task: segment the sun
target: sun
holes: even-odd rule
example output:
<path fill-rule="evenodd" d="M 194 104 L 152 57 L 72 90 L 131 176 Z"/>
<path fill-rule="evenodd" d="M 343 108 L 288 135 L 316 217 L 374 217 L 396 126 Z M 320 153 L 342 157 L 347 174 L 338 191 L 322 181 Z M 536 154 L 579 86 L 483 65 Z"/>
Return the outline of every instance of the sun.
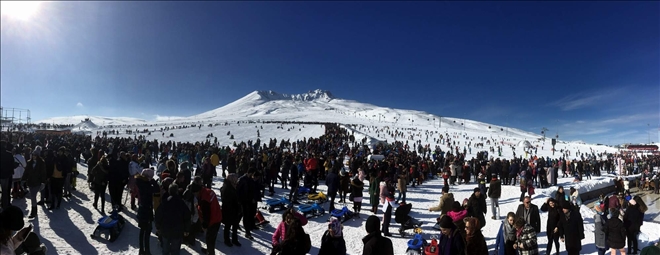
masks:
<path fill-rule="evenodd" d="M 37 12 L 41 3 L 42 2 L 36 1 L 0 1 L 0 7 L 1 15 L 10 17 L 15 18 L 21 20 L 27 20 Z"/>

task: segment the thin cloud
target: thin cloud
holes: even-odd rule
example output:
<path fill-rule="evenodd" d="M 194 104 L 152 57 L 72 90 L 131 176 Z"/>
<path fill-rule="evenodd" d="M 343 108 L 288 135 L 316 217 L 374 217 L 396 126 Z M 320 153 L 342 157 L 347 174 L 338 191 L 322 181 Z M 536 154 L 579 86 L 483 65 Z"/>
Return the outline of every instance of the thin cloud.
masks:
<path fill-rule="evenodd" d="M 156 121 L 164 121 L 179 120 L 184 119 L 187 117 L 175 116 L 168 116 L 154 115 Z"/>
<path fill-rule="evenodd" d="M 586 107 L 602 104 L 606 100 L 615 96 L 622 91 L 621 87 L 616 89 L 612 89 L 600 91 L 585 92 L 579 93 L 574 93 L 549 104 L 551 106 L 555 106 L 560 108 L 561 110 L 566 111 L 574 110 Z"/>
<path fill-rule="evenodd" d="M 76 107 L 81 108 L 85 107 L 84 106 L 81 102 L 78 102 L 76 105 Z"/>

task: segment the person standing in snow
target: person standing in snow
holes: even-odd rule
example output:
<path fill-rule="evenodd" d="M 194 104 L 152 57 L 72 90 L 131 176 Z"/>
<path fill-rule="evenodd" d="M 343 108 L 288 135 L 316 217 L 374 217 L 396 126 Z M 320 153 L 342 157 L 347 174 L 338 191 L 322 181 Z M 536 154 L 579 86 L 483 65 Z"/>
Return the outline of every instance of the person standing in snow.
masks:
<path fill-rule="evenodd" d="M 479 223 L 477 219 L 473 217 L 465 218 L 466 241 L 465 254 L 474 255 L 488 255 L 488 248 L 486 244 L 485 239 L 481 231 L 478 227 Z"/>
<path fill-rule="evenodd" d="M 559 240 L 560 235 L 559 232 L 559 226 L 562 215 L 562 212 L 558 205 L 558 201 L 553 198 L 548 198 L 545 202 L 540 209 L 544 212 L 548 212 L 548 217 L 546 225 L 546 236 L 548 237 L 548 241 L 546 251 L 549 255 L 551 253 L 554 242 L 558 255 L 560 249 Z"/>
<path fill-rule="evenodd" d="M 516 241 L 512 247 L 517 250 L 520 255 L 539 255 L 538 246 L 536 232 L 534 228 L 525 222 L 525 220 L 521 218 L 517 218 L 514 224 L 516 231 Z"/>
<path fill-rule="evenodd" d="M 25 172 L 22 178 L 26 183 L 29 189 L 30 194 L 31 206 L 29 218 L 34 218 L 37 214 L 37 194 L 45 184 L 46 180 L 46 170 L 45 163 L 41 157 L 41 147 L 37 146 L 33 152 L 32 157 L 27 163 Z"/>
<path fill-rule="evenodd" d="M 575 209 L 567 202 L 563 202 L 562 207 L 563 214 L 560 216 L 559 229 L 559 233 L 561 241 L 565 243 L 566 249 L 569 255 L 578 255 L 582 249 L 582 245 L 581 240 L 585 238 L 584 232 L 583 221 L 582 217 L 579 212 Z"/>
<path fill-rule="evenodd" d="M 236 188 L 238 181 L 238 176 L 234 173 L 227 175 L 221 189 L 222 207 L 223 205 L 222 216 L 222 222 L 225 224 L 224 229 L 224 244 L 230 247 L 234 245 L 240 247 L 241 245 L 238 241 L 237 231 L 240 221 L 240 206 L 239 197 Z M 231 232 L 231 240 L 230 237 L 230 230 Z"/>
<path fill-rule="evenodd" d="M 531 199 L 529 196 L 525 196 L 522 204 L 520 204 L 516 212 L 516 217 L 521 218 L 528 224 L 535 229 L 536 233 L 540 233 L 541 227 L 539 211 L 539 207 L 531 203 Z"/>
<path fill-rule="evenodd" d="M 493 220 L 499 220 L 499 199 L 501 196 L 501 181 L 497 179 L 497 175 L 493 175 L 487 192 L 491 202 L 491 211 L 493 216 L 492 217 Z"/>
<path fill-rule="evenodd" d="M 92 188 L 94 192 L 94 198 L 93 207 L 98 210 L 98 199 L 101 198 L 101 212 L 105 212 L 104 208 L 105 204 L 105 192 L 107 187 L 109 170 L 108 172 L 108 162 L 105 156 L 102 156 L 96 165 L 89 167 L 93 167 L 88 177 L 91 181 Z"/>
<path fill-rule="evenodd" d="M 301 222 L 297 218 L 291 215 L 287 218 L 287 226 L 283 241 L 274 246 L 271 255 L 305 255 L 310 251 L 311 247 L 311 240 L 309 234 L 305 233 Z"/>
<path fill-rule="evenodd" d="M 433 212 L 437 211 L 441 211 L 441 215 L 444 215 L 451 211 L 454 200 L 454 195 L 451 193 L 449 193 L 449 186 L 443 186 L 442 191 L 442 195 L 440 199 L 439 203 L 437 206 L 429 208 L 429 211 Z"/>
<path fill-rule="evenodd" d="M 328 195 L 330 203 L 329 208 L 329 212 L 332 212 L 335 208 L 334 206 L 335 200 L 340 183 L 339 177 L 334 169 L 327 174 L 325 182 L 327 182 L 326 183 Z"/>
<path fill-rule="evenodd" d="M 477 188 L 474 188 L 474 191 L 468 201 L 468 214 L 473 217 L 479 218 L 480 229 L 486 225 L 485 215 L 487 212 L 487 207 L 486 203 L 485 198 L 481 193 L 481 189 Z"/>
<path fill-rule="evenodd" d="M 609 248 L 609 246 L 607 243 L 606 232 L 607 214 L 605 214 L 605 205 L 598 202 L 593 206 L 596 212 L 594 215 L 594 232 L 595 236 L 594 243 L 598 251 L 598 255 L 604 255 Z"/>
<path fill-rule="evenodd" d="M 346 255 L 346 245 L 345 241 L 343 237 L 342 225 L 340 221 L 335 217 L 331 217 L 328 226 L 328 230 L 325 231 L 321 239 L 321 246 L 319 250 L 319 255 Z"/>
<path fill-rule="evenodd" d="M 644 215 L 648 208 L 644 202 L 639 196 L 635 196 L 629 201 L 629 205 L 626 210 L 623 222 L 626 229 L 627 237 L 628 254 L 635 254 L 639 251 L 638 246 L 638 236 L 640 232 L 641 225 L 643 224 Z"/>
<path fill-rule="evenodd" d="M 449 216 L 443 214 L 440 219 L 439 224 L 441 234 L 438 240 L 438 246 L 440 250 L 439 254 L 448 255 L 461 255 L 465 254 L 465 238 L 461 234 L 457 227 Z"/>
<path fill-rule="evenodd" d="M 355 215 L 355 217 L 359 218 L 359 214 L 360 214 L 363 197 L 363 188 L 364 184 L 363 183 L 359 178 L 358 176 L 355 176 L 351 182 L 350 186 L 351 190 L 350 197 L 349 195 L 349 200 L 353 201 L 353 207 Z"/>
<path fill-rule="evenodd" d="M 163 197 L 163 199 L 155 214 L 155 221 L 161 240 L 162 251 L 164 255 L 179 254 L 184 235 L 185 237 L 190 233 L 184 232 L 188 227 L 190 215 L 190 212 L 183 201 L 178 194 L 178 186 L 175 184 L 171 184 L 168 188 L 168 195 Z"/>
<path fill-rule="evenodd" d="M 135 176 L 136 186 L 142 198 L 139 201 L 139 207 L 137 213 L 138 225 L 140 229 L 139 241 L 141 254 L 150 254 L 150 237 L 152 230 L 152 226 L 154 217 L 153 212 L 153 194 L 159 192 L 159 187 L 157 182 L 153 178 L 154 170 L 150 169 L 144 169 L 141 173 Z"/>
<path fill-rule="evenodd" d="M 607 242 L 610 247 L 610 251 L 611 255 L 616 255 L 617 251 L 621 254 L 626 254 L 624 249 L 626 242 L 626 231 L 622 221 L 619 218 L 619 210 L 612 208 L 610 212 L 611 217 L 607 221 L 606 226 L 606 230 Z"/>
<path fill-rule="evenodd" d="M 199 213 L 203 229 L 206 233 L 205 239 L 206 247 L 202 249 L 202 254 L 215 254 L 215 245 L 221 222 L 222 215 L 220 203 L 219 202 L 216 193 L 212 190 L 203 186 L 199 187 L 195 186 L 190 189 L 196 190 L 200 191 L 196 194 L 199 202 Z M 195 182 L 191 185 L 198 185 L 200 184 Z"/>
<path fill-rule="evenodd" d="M 382 236 L 380 230 L 380 221 L 377 216 L 372 215 L 367 218 L 365 229 L 368 234 L 362 240 L 363 244 L 364 243 L 362 255 L 394 255 L 393 247 L 392 242 L 389 238 Z"/>

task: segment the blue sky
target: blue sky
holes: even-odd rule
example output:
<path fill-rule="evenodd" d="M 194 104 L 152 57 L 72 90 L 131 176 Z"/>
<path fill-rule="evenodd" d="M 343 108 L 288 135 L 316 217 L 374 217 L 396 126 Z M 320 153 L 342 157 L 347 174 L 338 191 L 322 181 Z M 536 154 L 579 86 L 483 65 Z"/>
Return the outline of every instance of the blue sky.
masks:
<path fill-rule="evenodd" d="M 2 15 L 1 52 L 1 106 L 31 109 L 32 119 L 83 114 L 153 119 L 157 116 L 190 116 L 225 105 L 255 90 L 272 90 L 282 93 L 300 93 L 319 88 L 331 91 L 336 97 L 395 108 L 423 110 L 437 115 L 466 118 L 538 132 L 545 126 L 562 139 L 600 143 L 647 142 L 649 134 L 657 143 L 660 133 L 660 2 L 273 2 L 72 2 L 42 2 L 36 14 L 25 21 Z"/>

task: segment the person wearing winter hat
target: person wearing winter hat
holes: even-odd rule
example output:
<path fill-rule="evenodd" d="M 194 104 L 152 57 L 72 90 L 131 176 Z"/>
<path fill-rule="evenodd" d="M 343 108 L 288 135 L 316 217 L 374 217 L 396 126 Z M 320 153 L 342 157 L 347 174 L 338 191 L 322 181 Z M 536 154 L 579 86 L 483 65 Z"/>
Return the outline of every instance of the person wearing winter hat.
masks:
<path fill-rule="evenodd" d="M 468 201 L 468 212 L 470 215 L 479 219 L 480 228 L 483 228 L 486 224 L 485 215 L 487 212 L 487 206 L 486 202 L 485 197 L 481 192 L 481 188 L 474 188 L 474 192 L 471 196 Z"/>
<path fill-rule="evenodd" d="M 566 201 L 561 201 L 560 204 L 562 208 L 563 213 L 560 217 L 559 228 L 559 233 L 561 241 L 565 243 L 566 250 L 569 255 L 574 255 L 580 254 L 582 247 L 581 240 L 585 238 L 584 231 L 583 221 L 582 217 L 577 208 L 572 207 L 570 202 Z"/>
<path fill-rule="evenodd" d="M 346 246 L 342 231 L 342 225 L 339 219 L 331 216 L 328 226 L 328 228 L 322 237 L 321 242 L 321 246 L 319 251 L 319 255 L 329 255 L 346 254 Z"/>
<path fill-rule="evenodd" d="M 46 253 L 46 248 L 40 241 L 39 237 L 32 231 L 32 225 L 24 227 L 23 213 L 20 208 L 10 205 L 3 210 L 0 214 L 0 222 L 4 222 L 0 227 L 0 254 L 20 254 L 24 253 L 41 255 Z M 17 231 L 16 233 L 12 235 L 13 231 Z"/>
<path fill-rule="evenodd" d="M 40 146 L 32 152 L 32 157 L 28 161 L 25 168 L 25 172 L 22 177 L 22 180 L 26 183 L 29 188 L 31 204 L 30 216 L 28 217 L 32 218 L 36 217 L 37 213 L 37 195 L 42 188 L 45 184 L 47 178 L 45 162 L 40 155 Z"/>
<path fill-rule="evenodd" d="M 490 185 L 487 192 L 491 202 L 491 208 L 492 216 L 491 218 L 495 220 L 495 219 L 499 220 L 499 211 L 498 213 L 499 205 L 499 199 L 501 195 L 501 181 L 499 180 L 498 179 L 496 174 L 493 174 L 493 177 L 490 183 Z"/>
<path fill-rule="evenodd" d="M 380 221 L 377 216 L 372 215 L 368 217 L 365 225 L 365 229 L 368 234 L 362 240 L 364 244 L 362 255 L 394 255 L 392 241 L 388 238 L 381 235 L 380 228 Z"/>
<path fill-rule="evenodd" d="M 152 230 L 152 223 L 154 219 L 153 198 L 155 193 L 159 195 L 160 189 L 157 182 L 153 179 L 154 171 L 153 169 L 143 169 L 140 174 L 135 176 L 135 184 L 140 198 L 138 201 L 138 208 L 137 212 L 138 226 L 140 230 L 139 242 L 140 246 L 140 254 L 150 254 L 150 237 Z"/>
<path fill-rule="evenodd" d="M 441 234 L 438 241 L 438 246 L 443 252 L 442 254 L 456 255 L 460 255 L 465 254 L 465 240 L 450 217 L 445 215 L 442 215 L 439 223 Z"/>
<path fill-rule="evenodd" d="M 596 212 L 594 215 L 594 232 L 595 236 L 594 243 L 598 251 L 598 255 L 605 254 L 609 247 L 607 243 L 606 234 L 605 232 L 607 220 L 607 214 L 605 213 L 603 204 L 596 202 L 594 208 Z"/>

